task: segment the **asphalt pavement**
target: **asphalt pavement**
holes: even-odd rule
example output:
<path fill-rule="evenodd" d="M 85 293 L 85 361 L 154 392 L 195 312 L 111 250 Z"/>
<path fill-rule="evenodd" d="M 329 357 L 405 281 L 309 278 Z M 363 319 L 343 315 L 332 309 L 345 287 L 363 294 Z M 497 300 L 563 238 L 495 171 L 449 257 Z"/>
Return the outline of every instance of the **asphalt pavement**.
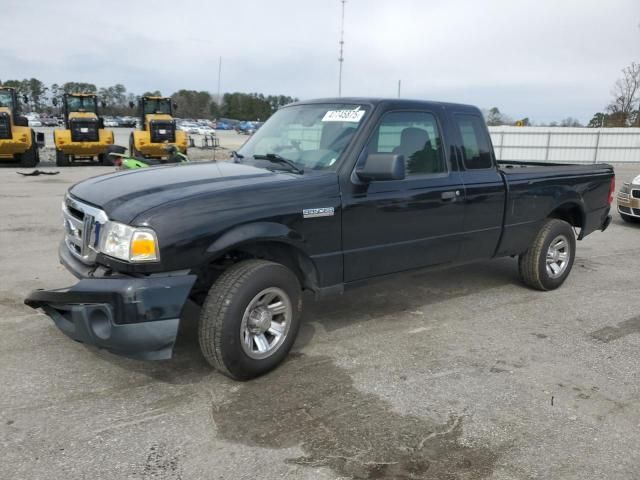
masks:
<path fill-rule="evenodd" d="M 440 271 L 409 274 L 317 302 L 307 297 L 301 334 L 288 360 L 271 374 L 247 383 L 234 382 L 209 368 L 198 349 L 193 310 L 187 313 L 173 360 L 149 362 L 124 359 L 75 342 L 63 335 L 46 316 L 23 305 L 23 298 L 31 289 L 71 286 L 76 280 L 59 264 L 55 253 L 62 234 L 60 203 L 67 188 L 76 181 L 113 170 L 105 167 L 62 168 L 57 176 L 21 177 L 13 167 L 0 170 L 0 479 L 274 479 L 398 478 L 455 479 L 633 479 L 640 473 L 640 364 L 637 357 L 640 346 L 640 226 L 624 224 L 617 214 L 606 233 L 596 232 L 578 244 L 577 258 L 568 281 L 559 290 L 542 293 L 524 287 L 518 277 L 516 260 L 508 258 Z M 618 182 L 640 174 L 640 164 L 616 166 Z"/>

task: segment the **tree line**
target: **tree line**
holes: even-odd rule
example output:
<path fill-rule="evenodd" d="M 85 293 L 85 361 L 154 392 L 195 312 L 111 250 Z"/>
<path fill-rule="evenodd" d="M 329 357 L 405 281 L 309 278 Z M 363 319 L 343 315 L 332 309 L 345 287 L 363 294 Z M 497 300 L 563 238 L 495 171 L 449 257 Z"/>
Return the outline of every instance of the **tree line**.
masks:
<path fill-rule="evenodd" d="M 27 96 L 27 104 L 23 110 L 46 114 L 56 114 L 60 109 L 53 104 L 60 105 L 64 93 L 95 93 L 103 105 L 100 112 L 104 115 L 125 116 L 134 116 L 138 114 L 137 105 L 138 95 L 129 91 L 121 84 L 105 87 L 99 87 L 92 83 L 78 82 L 55 83 L 48 85 L 36 78 L 0 81 L 0 86 L 15 87 L 20 97 Z M 299 99 L 283 95 L 266 95 L 259 93 L 225 93 L 218 103 L 210 92 L 181 89 L 169 95 L 177 108 L 175 113 L 176 117 L 200 119 L 230 118 L 240 120 L 265 120 L 279 108 Z M 141 96 L 162 96 L 161 91 L 144 91 Z M 135 105 L 132 109 L 131 104 Z"/>

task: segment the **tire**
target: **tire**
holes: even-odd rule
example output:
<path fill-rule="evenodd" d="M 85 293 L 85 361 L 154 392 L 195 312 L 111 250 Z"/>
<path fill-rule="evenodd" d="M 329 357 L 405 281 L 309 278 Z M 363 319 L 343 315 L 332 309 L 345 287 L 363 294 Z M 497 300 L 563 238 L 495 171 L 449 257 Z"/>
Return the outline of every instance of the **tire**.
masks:
<path fill-rule="evenodd" d="M 294 342 L 300 326 L 301 302 L 301 289 L 297 276 L 284 265 L 264 260 L 247 260 L 236 264 L 227 269 L 212 286 L 203 305 L 199 323 L 199 341 L 201 350 L 208 363 L 225 375 L 237 380 L 247 380 L 264 374 L 278 366 L 286 357 Z M 264 311 L 286 310 L 288 305 L 290 311 L 280 314 L 267 313 L 265 318 Z M 270 333 L 276 325 L 283 334 L 279 338 Z M 254 322 L 254 333 L 248 339 L 250 322 Z M 258 342 L 262 344 L 264 352 L 260 354 Z M 274 300 L 268 300 L 269 295 L 275 295 Z M 254 337 L 263 337 L 262 342 Z M 258 332 L 268 328 L 263 334 Z"/>
<path fill-rule="evenodd" d="M 56 165 L 62 167 L 69 166 L 70 162 L 68 156 L 64 154 L 64 152 L 60 150 L 56 150 Z"/>
<path fill-rule="evenodd" d="M 135 148 L 135 144 L 133 132 L 130 137 L 129 148 L 129 156 L 135 158 L 144 158 L 144 155 Z"/>
<path fill-rule="evenodd" d="M 98 155 L 98 159 L 100 164 L 104 166 L 113 166 L 114 164 L 111 158 L 111 156 L 106 153 L 104 153 Z"/>
<path fill-rule="evenodd" d="M 543 225 L 528 250 L 519 256 L 519 273 L 524 283 L 532 288 L 543 291 L 553 290 L 561 286 L 570 273 L 575 257 L 576 239 L 572 228 L 567 222 L 557 219 L 548 219 Z M 548 264 L 548 255 L 554 255 L 550 260 Z M 563 263 L 563 253 L 565 259 Z"/>
<path fill-rule="evenodd" d="M 25 168 L 30 168 L 34 167 L 38 164 L 39 160 L 38 148 L 36 143 L 35 134 L 36 133 L 32 132 L 32 145 L 28 150 L 21 154 L 19 159 L 20 167 Z"/>
<path fill-rule="evenodd" d="M 619 212 L 620 216 L 621 216 L 622 220 L 628 223 L 636 223 L 634 224 L 640 223 L 640 218 L 625 214 Z"/>

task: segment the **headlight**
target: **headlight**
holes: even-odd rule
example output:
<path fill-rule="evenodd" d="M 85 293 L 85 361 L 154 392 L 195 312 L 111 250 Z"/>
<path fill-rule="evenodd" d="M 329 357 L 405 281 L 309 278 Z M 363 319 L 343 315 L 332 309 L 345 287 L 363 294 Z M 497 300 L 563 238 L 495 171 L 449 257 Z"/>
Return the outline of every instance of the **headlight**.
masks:
<path fill-rule="evenodd" d="M 109 221 L 104 225 L 100 243 L 100 250 L 103 254 L 127 261 L 134 262 L 138 262 L 159 261 L 159 251 L 157 238 L 153 230 L 146 228 L 133 227 L 117 222 Z"/>

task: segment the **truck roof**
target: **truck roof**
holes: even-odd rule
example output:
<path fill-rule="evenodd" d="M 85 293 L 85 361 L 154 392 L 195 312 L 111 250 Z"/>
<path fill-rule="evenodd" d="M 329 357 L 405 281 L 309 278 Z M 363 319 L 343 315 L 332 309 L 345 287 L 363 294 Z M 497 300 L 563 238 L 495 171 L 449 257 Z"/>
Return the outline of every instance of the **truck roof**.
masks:
<path fill-rule="evenodd" d="M 394 98 L 360 97 L 329 97 L 327 98 L 304 100 L 293 103 L 288 105 L 298 105 L 322 103 L 345 104 L 368 104 L 373 106 L 384 105 L 391 105 L 395 108 L 421 108 L 437 106 L 447 108 L 454 108 L 457 110 L 467 110 L 476 113 L 480 110 L 475 106 L 467 104 L 414 99 Z"/>

